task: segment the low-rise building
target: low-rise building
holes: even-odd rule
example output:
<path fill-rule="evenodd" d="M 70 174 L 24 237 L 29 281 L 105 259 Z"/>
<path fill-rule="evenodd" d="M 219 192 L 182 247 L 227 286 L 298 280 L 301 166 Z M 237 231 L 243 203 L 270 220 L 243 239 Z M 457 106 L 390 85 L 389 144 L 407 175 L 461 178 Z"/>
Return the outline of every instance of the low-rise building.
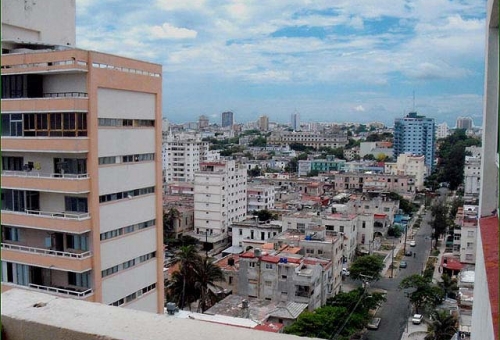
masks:
<path fill-rule="evenodd" d="M 298 143 L 318 149 L 322 147 L 337 148 L 344 147 L 348 142 L 346 133 L 321 133 L 305 131 L 273 131 L 271 135 L 268 137 L 267 142 L 270 145 L 282 145 Z"/>
<path fill-rule="evenodd" d="M 274 208 L 275 196 L 275 190 L 274 186 L 268 185 L 249 185 L 247 189 L 247 212 L 250 213 L 253 211 L 266 210 L 270 210 Z"/>
<path fill-rule="evenodd" d="M 386 162 L 384 171 L 386 174 L 399 175 L 405 175 L 414 176 L 415 180 L 415 186 L 416 190 L 420 191 L 424 190 L 424 181 L 425 177 L 429 174 L 428 169 L 425 164 L 425 155 L 414 155 L 405 153 L 399 155 L 396 162 Z"/>

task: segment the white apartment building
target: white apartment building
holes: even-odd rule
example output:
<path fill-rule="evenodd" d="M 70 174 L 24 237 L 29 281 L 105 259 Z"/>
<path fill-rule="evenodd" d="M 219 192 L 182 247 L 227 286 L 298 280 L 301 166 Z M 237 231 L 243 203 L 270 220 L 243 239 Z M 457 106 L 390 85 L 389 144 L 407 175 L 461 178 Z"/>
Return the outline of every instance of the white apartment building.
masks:
<path fill-rule="evenodd" d="M 440 139 L 448 137 L 450 135 L 448 126 L 446 122 L 436 125 L 436 139 Z"/>
<path fill-rule="evenodd" d="M 283 302 L 289 301 L 307 304 L 310 311 L 323 306 L 328 298 L 333 295 L 333 266 L 331 260 L 314 258 L 281 252 L 275 252 L 268 254 L 258 249 L 254 249 L 239 256 L 238 287 L 238 295 Z"/>
<path fill-rule="evenodd" d="M 217 248 L 226 244 L 228 236 L 228 230 L 232 223 L 242 221 L 246 219 L 247 204 L 247 174 L 245 169 L 235 164 L 235 160 L 229 160 L 217 162 L 205 162 L 200 164 L 200 171 L 195 172 L 194 203 L 195 214 L 194 221 L 194 231 L 193 236 L 206 243 L 207 249 Z"/>
<path fill-rule="evenodd" d="M 266 141 L 270 145 L 283 145 L 295 143 L 299 143 L 304 145 L 313 147 L 317 149 L 324 147 L 336 148 L 343 147 L 348 144 L 347 135 L 342 133 L 336 134 L 328 133 L 330 134 L 305 131 L 304 132 L 298 131 L 288 132 L 290 131 L 273 131 Z"/>
<path fill-rule="evenodd" d="M 201 136 L 197 134 L 180 133 L 178 134 L 169 134 L 164 137 L 163 146 L 165 162 L 164 164 L 167 183 L 174 182 L 190 182 L 194 181 L 196 171 L 199 171 L 200 167 L 200 162 L 206 161 L 208 150 L 209 152 L 209 142 L 205 142 L 201 140 Z"/>
<path fill-rule="evenodd" d="M 481 180 L 481 148 L 477 147 L 467 147 L 465 152 L 469 152 L 473 155 L 469 156 L 465 156 L 464 173 L 464 195 L 467 196 L 478 197 L 480 192 Z"/>
<path fill-rule="evenodd" d="M 392 163 L 386 162 L 385 165 L 384 171 L 386 174 L 401 175 L 407 175 L 415 177 L 415 189 L 419 191 L 424 190 L 424 180 L 428 173 L 428 169 L 425 164 L 425 155 L 414 155 L 405 153 L 399 155 L 396 162 Z"/>
<path fill-rule="evenodd" d="M 163 314 L 163 268 L 161 152 L 161 123 L 162 67 L 156 64 L 70 47 L 44 45 L 44 41 L 68 44 L 74 40 L 75 1 L 55 1 L 46 2 L 2 1 L 2 95 L 1 108 L 2 130 L 2 203 L 1 207 L 2 241 L 1 247 L 2 292 L 15 288 L 45 292 L 54 295 Z"/>
<path fill-rule="evenodd" d="M 478 206 L 470 205 L 464 205 L 463 207 L 459 207 L 455 220 L 454 236 L 453 249 L 453 253 L 460 256 L 460 262 L 462 263 L 475 264 L 476 256 L 477 231 L 478 225 L 477 221 L 478 213 Z"/>
<path fill-rule="evenodd" d="M 250 213 L 254 211 L 265 210 L 269 210 L 274 209 L 275 197 L 275 190 L 274 186 L 266 185 L 249 185 L 247 191 L 247 212 Z"/>
<path fill-rule="evenodd" d="M 282 232 L 282 221 L 258 221 L 256 216 L 252 219 L 248 219 L 241 222 L 233 223 L 230 228 L 230 235 L 232 239 L 232 246 L 236 249 L 240 249 L 245 250 L 249 247 L 254 248 L 260 248 L 273 237 Z"/>

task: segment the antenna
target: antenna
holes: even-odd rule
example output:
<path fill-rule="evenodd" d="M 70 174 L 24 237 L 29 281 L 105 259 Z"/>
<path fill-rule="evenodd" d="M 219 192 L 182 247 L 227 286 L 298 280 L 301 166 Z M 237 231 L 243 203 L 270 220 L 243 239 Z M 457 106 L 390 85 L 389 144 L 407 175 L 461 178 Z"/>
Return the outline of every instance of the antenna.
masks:
<path fill-rule="evenodd" d="M 415 92 L 413 89 L 413 110 L 411 111 L 415 112 Z"/>

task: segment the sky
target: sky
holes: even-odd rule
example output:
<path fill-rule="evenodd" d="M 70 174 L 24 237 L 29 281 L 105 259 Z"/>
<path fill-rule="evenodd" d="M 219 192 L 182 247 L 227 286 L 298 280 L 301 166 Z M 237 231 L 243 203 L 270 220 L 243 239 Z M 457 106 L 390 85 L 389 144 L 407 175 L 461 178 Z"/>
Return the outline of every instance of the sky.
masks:
<path fill-rule="evenodd" d="M 484 79 L 485 23 L 486 0 L 271 0 L 77 0 L 77 47 L 124 56 L 161 64 L 163 68 L 163 116 L 173 123 L 196 121 L 200 115 L 207 115 L 212 123 L 221 123 L 221 112 L 233 111 L 236 123 L 255 121 L 262 115 L 267 115 L 272 122 L 289 123 L 291 113 L 299 113 L 301 122 L 366 122 L 377 121 L 393 126 L 394 118 L 401 117 L 414 110 L 421 114 L 453 127 L 458 116 L 471 116 L 476 126 L 482 125 L 482 103 Z"/>

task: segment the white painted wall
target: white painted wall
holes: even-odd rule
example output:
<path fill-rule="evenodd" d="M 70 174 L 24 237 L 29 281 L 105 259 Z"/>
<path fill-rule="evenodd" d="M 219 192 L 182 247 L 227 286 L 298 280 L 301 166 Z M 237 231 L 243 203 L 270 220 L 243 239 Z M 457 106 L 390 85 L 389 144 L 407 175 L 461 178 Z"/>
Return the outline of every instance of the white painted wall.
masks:
<path fill-rule="evenodd" d="M 138 290 L 148 286 L 156 282 L 156 259 L 151 259 L 151 260 L 127 270 L 105 278 L 102 281 L 102 287 L 103 303 L 108 304 L 112 303 Z"/>
<path fill-rule="evenodd" d="M 145 128 L 118 128 L 120 129 L 113 128 L 109 129 L 101 128 L 98 132 L 99 148 L 98 153 L 98 157 L 111 156 L 119 156 L 135 154 L 150 153 L 155 152 L 155 132 L 153 129 Z"/>
<path fill-rule="evenodd" d="M 100 88 L 98 91 L 98 117 L 103 118 L 141 119 L 155 119 L 155 94 L 112 89 Z M 160 124 L 160 122 L 155 123 Z"/>
<path fill-rule="evenodd" d="M 45 93 L 50 92 L 87 92 L 86 83 L 86 73 L 77 73 L 75 74 L 66 74 L 48 75 L 44 76 L 43 81 L 43 89 Z"/>
<path fill-rule="evenodd" d="M 126 234 L 125 236 L 101 242 L 101 268 L 104 269 L 120 264 L 124 262 L 152 252 L 156 250 L 156 227 L 151 227 L 132 234 Z M 163 254 L 156 254 L 161 256 Z"/>
<path fill-rule="evenodd" d="M 125 306 L 124 307 L 124 308 L 137 310 L 155 313 L 157 312 L 157 303 L 158 295 L 157 290 L 154 290 L 138 298 Z"/>
<path fill-rule="evenodd" d="M 134 163 L 123 163 L 120 165 L 99 167 L 99 195 L 125 191 L 140 188 L 155 186 L 155 162 Z"/>
<path fill-rule="evenodd" d="M 42 42 L 60 45 L 75 45 L 76 35 L 76 27 L 75 23 L 76 11 L 75 0 L 61 0 L 41 1 L 27 0 L 25 1 L 2 1 L 2 40 L 10 40 L 30 42 Z"/>
<path fill-rule="evenodd" d="M 147 196 L 137 197 L 132 199 L 128 199 L 102 204 L 100 208 L 100 233 L 101 233 L 130 225 L 148 220 L 154 219 L 156 216 L 155 206 L 156 200 L 156 196 L 152 194 Z"/>

